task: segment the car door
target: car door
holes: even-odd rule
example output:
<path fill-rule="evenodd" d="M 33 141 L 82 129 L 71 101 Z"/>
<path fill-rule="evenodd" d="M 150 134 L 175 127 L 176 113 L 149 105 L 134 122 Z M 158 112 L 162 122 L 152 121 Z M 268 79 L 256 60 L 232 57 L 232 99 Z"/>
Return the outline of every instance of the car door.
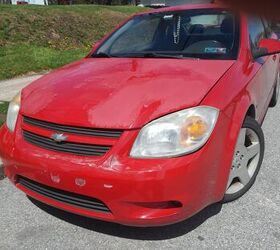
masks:
<path fill-rule="evenodd" d="M 276 62 L 277 58 L 273 54 L 272 56 L 268 56 L 256 59 L 253 59 L 254 67 L 259 69 L 257 73 L 252 80 L 253 82 L 257 113 L 256 111 L 257 120 L 262 121 L 268 108 L 274 87 L 275 82 L 276 78 L 276 70 L 277 66 Z M 248 29 L 251 49 L 252 53 L 259 48 L 259 42 L 261 39 L 268 38 L 268 34 L 265 28 L 263 21 L 260 17 L 249 17 L 248 22 Z"/>

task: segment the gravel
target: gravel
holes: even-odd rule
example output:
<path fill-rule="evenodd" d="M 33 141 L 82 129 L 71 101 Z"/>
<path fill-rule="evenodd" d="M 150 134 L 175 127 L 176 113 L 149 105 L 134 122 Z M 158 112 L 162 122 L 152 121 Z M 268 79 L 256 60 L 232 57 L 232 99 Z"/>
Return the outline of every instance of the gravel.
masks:
<path fill-rule="evenodd" d="M 266 150 L 264 162 L 257 181 L 251 190 L 243 197 L 237 201 L 223 205 L 216 204 L 209 207 L 190 219 L 175 225 L 159 228 L 134 228 L 88 219 L 58 210 L 28 199 L 25 195 L 10 184 L 7 179 L 0 181 L 0 249 L 87 249 L 221 249 L 280 249 L 280 139 L 280 115 L 280 106 L 274 110 L 270 110 L 263 126 L 266 140 Z"/>

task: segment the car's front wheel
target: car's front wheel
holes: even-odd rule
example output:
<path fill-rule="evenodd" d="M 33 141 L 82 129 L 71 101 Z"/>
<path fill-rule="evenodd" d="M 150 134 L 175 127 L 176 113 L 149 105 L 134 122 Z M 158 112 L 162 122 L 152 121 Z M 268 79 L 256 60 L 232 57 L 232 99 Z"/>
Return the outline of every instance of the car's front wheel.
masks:
<path fill-rule="evenodd" d="M 278 72 L 276 83 L 272 98 L 269 106 L 271 107 L 275 107 L 277 105 L 279 97 L 280 87 L 280 72 Z"/>
<path fill-rule="evenodd" d="M 263 132 L 259 124 L 251 117 L 247 117 L 240 131 L 235 150 L 231 169 L 228 181 L 227 187 L 223 201 L 228 202 L 235 200 L 239 198 L 243 195 L 251 188 L 254 183 L 260 169 L 263 160 L 264 152 L 264 137 Z"/>

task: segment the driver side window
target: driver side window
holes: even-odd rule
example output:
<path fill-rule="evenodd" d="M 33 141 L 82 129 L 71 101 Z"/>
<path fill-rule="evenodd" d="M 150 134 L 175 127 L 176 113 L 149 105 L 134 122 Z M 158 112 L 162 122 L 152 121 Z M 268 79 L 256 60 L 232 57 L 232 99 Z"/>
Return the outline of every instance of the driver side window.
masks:
<path fill-rule="evenodd" d="M 251 47 L 251 51 L 257 50 L 259 47 L 258 45 L 260 40 L 265 38 L 266 36 L 266 32 L 261 18 L 257 17 L 250 17 L 248 21 L 248 25 L 250 40 Z"/>

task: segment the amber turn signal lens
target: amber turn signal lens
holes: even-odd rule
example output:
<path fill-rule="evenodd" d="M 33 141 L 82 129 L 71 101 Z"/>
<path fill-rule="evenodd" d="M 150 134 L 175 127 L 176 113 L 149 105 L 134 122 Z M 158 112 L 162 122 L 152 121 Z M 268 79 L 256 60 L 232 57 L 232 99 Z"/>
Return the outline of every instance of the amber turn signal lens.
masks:
<path fill-rule="evenodd" d="M 181 133 L 181 143 L 184 145 L 189 145 L 190 141 L 193 141 L 201 139 L 205 134 L 208 130 L 209 127 L 207 123 L 199 116 L 192 116 L 187 119 L 185 124 L 182 128 Z"/>

